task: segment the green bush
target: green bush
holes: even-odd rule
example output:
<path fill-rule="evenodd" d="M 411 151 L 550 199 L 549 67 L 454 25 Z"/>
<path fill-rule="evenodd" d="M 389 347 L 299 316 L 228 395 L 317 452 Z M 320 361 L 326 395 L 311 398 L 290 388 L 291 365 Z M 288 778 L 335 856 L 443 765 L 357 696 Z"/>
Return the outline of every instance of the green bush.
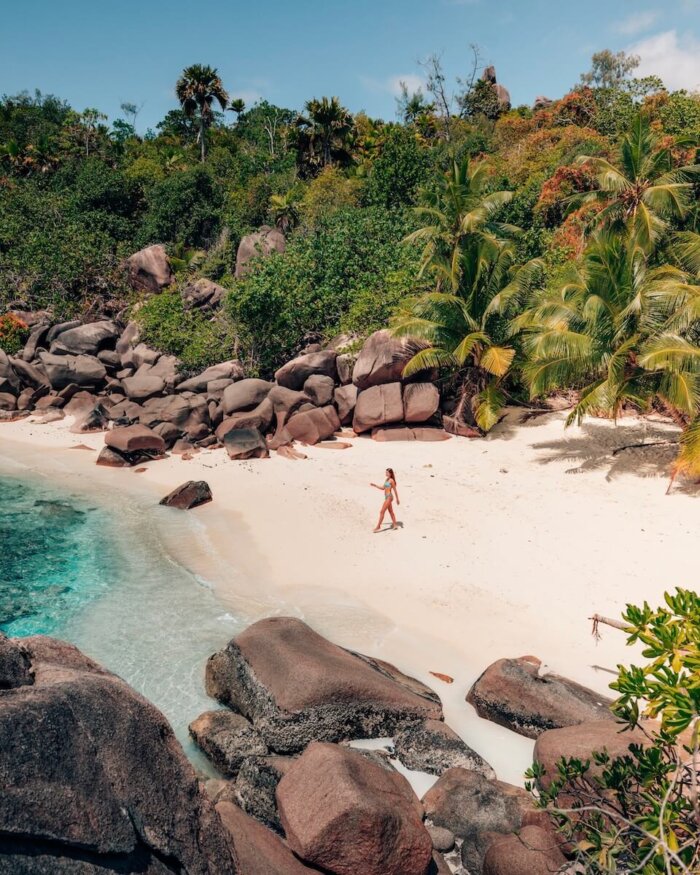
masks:
<path fill-rule="evenodd" d="M 219 231 L 223 201 L 223 193 L 220 185 L 205 167 L 195 167 L 170 176 L 152 186 L 147 195 L 148 205 L 139 236 L 141 244 L 178 242 L 188 247 L 205 248 L 215 241 Z"/>
<path fill-rule="evenodd" d="M 375 207 L 343 209 L 324 221 L 313 231 L 299 232 L 290 239 L 285 253 L 258 260 L 252 274 L 236 283 L 227 303 L 229 313 L 239 328 L 246 355 L 268 375 L 307 343 L 332 335 L 341 329 L 368 330 L 384 324 L 384 318 L 400 297 L 418 290 L 417 274 L 418 252 L 401 241 L 412 228 L 405 213 Z"/>
<path fill-rule="evenodd" d="M 0 317 L 0 349 L 9 355 L 14 355 L 22 349 L 29 335 L 29 328 L 24 322 L 12 314 L 8 313 Z"/>
<path fill-rule="evenodd" d="M 210 365 L 233 358 L 236 354 L 237 346 L 236 336 L 231 323 L 224 312 L 213 318 L 196 310 L 185 310 L 179 289 L 171 289 L 150 297 L 132 314 L 141 327 L 141 336 L 143 341 L 154 348 L 176 356 L 180 359 L 184 370 L 193 372 L 201 370 Z"/>

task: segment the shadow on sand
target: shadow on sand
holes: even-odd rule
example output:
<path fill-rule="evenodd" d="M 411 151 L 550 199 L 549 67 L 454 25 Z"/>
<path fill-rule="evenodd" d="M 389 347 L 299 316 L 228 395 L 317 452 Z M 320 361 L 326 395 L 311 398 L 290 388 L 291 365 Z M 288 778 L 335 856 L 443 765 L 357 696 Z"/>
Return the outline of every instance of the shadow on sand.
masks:
<path fill-rule="evenodd" d="M 546 442 L 533 444 L 534 450 L 549 451 L 538 460 L 544 465 L 554 462 L 570 462 L 575 463 L 566 473 L 576 474 L 602 470 L 606 470 L 606 480 L 610 481 L 623 474 L 632 474 L 645 478 L 663 477 L 670 478 L 671 466 L 678 453 L 678 435 L 672 429 L 646 422 L 618 429 L 592 423 L 584 423 L 576 435 Z M 693 492 L 698 490 L 693 484 Z"/>

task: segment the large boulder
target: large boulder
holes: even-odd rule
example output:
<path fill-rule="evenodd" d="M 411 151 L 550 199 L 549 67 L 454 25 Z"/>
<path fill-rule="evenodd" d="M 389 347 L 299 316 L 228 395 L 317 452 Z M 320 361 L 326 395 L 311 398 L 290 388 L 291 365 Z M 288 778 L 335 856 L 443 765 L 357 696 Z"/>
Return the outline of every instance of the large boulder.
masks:
<path fill-rule="evenodd" d="M 242 811 L 238 806 L 227 800 L 222 800 L 216 804 L 216 810 L 224 827 L 228 830 L 233 846 L 239 875 L 314 875 L 318 870 L 307 867 L 295 856 L 287 844 L 278 836 Z"/>
<path fill-rule="evenodd" d="M 157 875 L 178 871 L 198 875 L 229 875 L 237 871 L 222 824 L 163 715 L 119 678 L 105 671 L 71 645 L 40 636 L 23 639 L 35 681 L 0 693 L 0 773 L 4 777 L 0 802 L 0 871 L 29 875 L 113 872 L 139 872 Z"/>
<path fill-rule="evenodd" d="M 375 386 L 359 392 L 354 412 L 352 426 L 354 431 L 359 434 L 371 430 L 376 427 L 402 421 L 404 417 L 404 411 L 402 393 L 402 386 L 400 382 L 395 382 Z"/>
<path fill-rule="evenodd" d="M 435 720 L 426 720 L 419 723 L 412 724 L 401 730 L 394 736 L 394 746 L 397 758 L 407 769 L 422 771 L 436 775 L 441 775 L 450 768 L 459 767 L 479 772 L 489 778 L 495 778 L 495 771 L 481 756 L 472 749 L 444 722 Z"/>
<path fill-rule="evenodd" d="M 227 431 L 223 439 L 224 447 L 230 459 L 237 460 L 246 460 L 254 458 L 269 458 L 269 450 L 264 437 L 257 428 L 237 428 Z"/>
<path fill-rule="evenodd" d="M 352 380 L 359 390 L 364 390 L 377 385 L 396 382 L 403 378 L 403 370 L 406 364 L 420 348 L 425 345 L 412 340 L 393 337 L 389 330 L 383 329 L 372 334 L 365 342 L 358 356 L 354 366 Z"/>
<path fill-rule="evenodd" d="M 159 292 L 172 283 L 174 276 L 164 246 L 160 244 L 154 244 L 135 253 L 126 260 L 126 265 L 128 272 L 128 280 L 133 289 L 151 292 Z"/>
<path fill-rule="evenodd" d="M 483 875 L 553 875 L 562 871 L 567 860 L 553 838 L 551 832 L 535 825 L 525 825 L 517 835 L 504 836 L 493 841 L 486 852 L 483 863 Z"/>
<path fill-rule="evenodd" d="M 10 639 L 0 630 L 0 691 L 31 684 L 34 682 L 34 678 L 29 655 L 19 639 Z"/>
<path fill-rule="evenodd" d="M 470 689 L 467 698 L 481 717 L 493 721 L 529 738 L 536 738 L 544 731 L 594 720 L 615 720 L 610 708 L 612 700 L 574 682 L 554 674 L 540 674 L 541 662 L 532 656 L 516 659 L 501 659 L 489 666 Z"/>
<path fill-rule="evenodd" d="M 52 344 L 49 351 L 53 354 L 66 355 L 95 355 L 109 345 L 113 346 L 119 336 L 119 329 L 114 322 L 107 320 L 85 324 L 62 332 Z"/>
<path fill-rule="evenodd" d="M 337 741 L 345 739 L 390 736 L 403 725 L 425 718 L 442 719 L 442 708 L 438 697 L 433 691 L 386 663 L 348 651 L 331 643 L 295 617 L 272 617 L 257 622 L 229 642 L 225 648 L 211 656 L 206 666 L 206 689 L 210 695 L 248 717 L 272 750 L 282 753 L 300 751 L 312 740 Z"/>
<path fill-rule="evenodd" d="M 207 278 L 201 278 L 193 282 L 188 283 L 183 289 L 181 293 L 184 305 L 186 309 L 196 308 L 204 310 L 207 309 L 212 309 L 219 306 L 225 295 L 227 290 L 220 285 Z"/>
<path fill-rule="evenodd" d="M 347 384 L 336 388 L 334 394 L 334 402 L 338 411 L 338 416 L 342 426 L 351 424 L 356 404 L 358 392 L 357 387 L 352 384 Z"/>
<path fill-rule="evenodd" d="M 21 390 L 21 382 L 7 354 L 0 347 L 0 392 L 17 396 Z"/>
<path fill-rule="evenodd" d="M 422 809 L 407 780 L 396 772 L 385 769 L 353 750 L 336 745 L 313 742 L 284 775 L 277 788 L 278 806 L 287 841 L 294 852 L 306 862 L 339 875 L 425 875 L 432 856 L 432 842 L 422 822 Z"/>
<path fill-rule="evenodd" d="M 338 378 L 336 365 L 337 353 L 331 350 L 325 350 L 302 355 L 288 362 L 275 372 L 275 379 L 278 385 L 297 391 L 302 390 L 309 377 L 316 375 L 331 377 L 334 381 Z"/>
<path fill-rule="evenodd" d="M 527 815 L 535 809 L 530 794 L 523 789 L 498 781 L 490 780 L 477 772 L 456 766 L 445 772 L 423 797 L 426 819 L 436 826 L 446 829 L 462 840 L 462 862 L 468 872 L 479 873 L 486 852 L 495 834 L 509 834 L 521 829 Z"/>
<path fill-rule="evenodd" d="M 246 757 L 267 755 L 268 751 L 267 745 L 259 734 L 245 717 L 227 709 L 204 712 L 189 725 L 190 735 L 222 774 L 228 777 L 236 777 L 243 762 Z"/>
<path fill-rule="evenodd" d="M 50 389 L 50 383 L 45 371 L 34 364 L 14 357 L 11 361 L 14 370 L 19 377 L 22 383 L 36 389 Z M 2 391 L 8 391 L 6 388 Z"/>
<path fill-rule="evenodd" d="M 235 277 L 240 278 L 246 276 L 251 268 L 249 262 L 256 257 L 265 257 L 274 252 L 284 253 L 286 245 L 285 236 L 277 229 L 266 226 L 261 226 L 257 231 L 242 237 L 238 247 L 236 260 Z"/>
<path fill-rule="evenodd" d="M 533 756 L 534 761 L 544 768 L 544 775 L 539 780 L 543 787 L 549 787 L 552 779 L 557 777 L 557 763 L 562 757 L 584 761 L 591 761 L 591 775 L 600 775 L 601 767 L 593 762 L 592 753 L 606 751 L 613 759 L 628 755 L 630 744 L 644 746 L 649 743 L 649 737 L 641 729 L 629 730 L 609 720 L 595 720 L 566 727 L 548 730 L 540 734 L 536 741 Z"/>
<path fill-rule="evenodd" d="M 328 405 L 327 406 L 296 413 L 287 421 L 285 429 L 290 439 L 299 441 L 304 444 L 313 445 L 332 436 L 340 427 L 340 422 L 335 407 Z"/>
<path fill-rule="evenodd" d="M 240 362 L 236 360 L 224 362 L 211 366 L 199 374 L 188 379 L 178 384 L 177 389 L 178 392 L 190 391 L 195 392 L 203 392 L 208 389 L 208 384 L 214 381 L 225 379 L 233 381 L 242 380 L 245 372 L 243 367 Z"/>
<path fill-rule="evenodd" d="M 253 410 L 237 412 L 223 419 L 216 429 L 216 436 L 219 441 L 223 442 L 226 435 L 229 431 L 237 429 L 255 429 L 264 434 L 270 427 L 273 416 L 273 405 L 267 397 Z"/>
<path fill-rule="evenodd" d="M 212 492 L 206 481 L 189 481 L 177 487 L 161 500 L 159 504 L 184 510 L 194 508 L 213 500 Z"/>
<path fill-rule="evenodd" d="M 314 374 L 307 379 L 304 384 L 303 389 L 304 394 L 317 406 L 322 407 L 331 403 L 334 394 L 335 382 L 333 378 L 328 376 L 318 374 Z"/>
<path fill-rule="evenodd" d="M 37 354 L 39 348 L 44 346 L 48 332 L 51 324 L 47 321 L 38 323 L 32 330 L 23 348 L 18 357 L 27 362 L 33 361 Z"/>
<path fill-rule="evenodd" d="M 105 445 L 123 453 L 129 453 L 146 450 L 162 454 L 165 450 L 165 446 L 163 438 L 145 426 L 138 424 L 114 428 L 105 435 Z"/>
<path fill-rule="evenodd" d="M 148 374 L 124 378 L 121 382 L 124 390 L 128 398 L 133 401 L 140 402 L 161 394 L 165 391 L 165 382 L 161 376 L 152 376 Z"/>
<path fill-rule="evenodd" d="M 87 355 L 54 355 L 43 351 L 39 356 L 39 360 L 53 389 L 60 390 L 74 383 L 82 388 L 94 388 L 104 381 L 106 374 L 106 370 L 103 364 L 95 357 Z"/>
<path fill-rule="evenodd" d="M 405 421 L 409 423 L 420 423 L 429 420 L 439 410 L 440 396 L 438 388 L 432 383 L 421 382 L 406 385 L 403 392 L 404 414 Z"/>
<path fill-rule="evenodd" d="M 141 412 L 139 417 L 141 424 L 152 427 L 160 423 L 170 423 L 182 430 L 190 417 L 192 408 L 189 399 L 178 395 L 170 395 L 163 397 L 154 397 L 145 400 L 141 406 Z M 128 401 L 121 404 L 136 404 Z"/>
<path fill-rule="evenodd" d="M 223 409 L 226 416 L 240 411 L 251 410 L 259 405 L 267 396 L 275 384 L 256 378 L 245 378 L 227 387 L 223 394 Z"/>

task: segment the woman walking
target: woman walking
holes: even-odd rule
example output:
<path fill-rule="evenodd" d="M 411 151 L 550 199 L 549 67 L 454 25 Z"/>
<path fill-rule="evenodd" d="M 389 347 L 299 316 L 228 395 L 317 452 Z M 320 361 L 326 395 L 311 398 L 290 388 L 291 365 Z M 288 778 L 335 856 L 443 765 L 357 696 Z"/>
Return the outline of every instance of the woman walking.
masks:
<path fill-rule="evenodd" d="M 395 474 L 392 468 L 387 468 L 385 474 L 385 481 L 382 487 L 372 482 L 370 485 L 384 492 L 384 500 L 380 512 L 378 523 L 374 530 L 375 533 L 380 531 L 382 526 L 385 514 L 388 510 L 392 523 L 392 531 L 398 528 L 397 521 L 393 509 L 393 499 L 395 495 L 397 505 L 401 505 L 397 491 Z"/>

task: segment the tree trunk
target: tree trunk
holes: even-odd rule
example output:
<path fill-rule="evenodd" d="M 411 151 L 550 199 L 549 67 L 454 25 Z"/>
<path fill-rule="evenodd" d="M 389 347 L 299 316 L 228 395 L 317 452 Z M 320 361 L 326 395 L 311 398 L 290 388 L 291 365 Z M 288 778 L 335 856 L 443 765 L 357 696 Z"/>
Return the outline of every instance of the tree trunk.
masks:
<path fill-rule="evenodd" d="M 201 112 L 200 117 L 200 142 L 201 158 L 201 162 L 205 162 L 205 122 L 203 112 Z"/>

